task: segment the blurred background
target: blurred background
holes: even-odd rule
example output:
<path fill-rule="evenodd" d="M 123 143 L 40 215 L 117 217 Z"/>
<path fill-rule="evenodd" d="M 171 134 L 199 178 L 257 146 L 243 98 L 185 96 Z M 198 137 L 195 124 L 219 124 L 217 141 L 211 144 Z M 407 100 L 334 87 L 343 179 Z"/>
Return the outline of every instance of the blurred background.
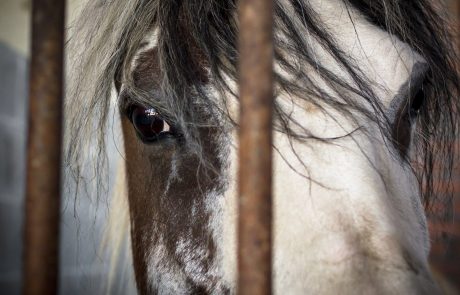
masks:
<path fill-rule="evenodd" d="M 0 294 L 20 294 L 21 279 L 22 227 L 23 220 L 26 124 L 28 63 L 29 55 L 31 0 L 0 0 L 0 237 Z M 92 201 L 88 198 L 80 198 L 75 203 L 73 195 L 66 193 L 63 200 L 61 235 L 61 271 L 60 294 L 100 294 L 108 276 L 109 269 L 106 258 L 100 255 L 100 246 L 104 223 L 108 215 L 107 207 Z M 457 165 L 454 175 L 458 180 L 455 184 L 455 197 L 450 204 L 435 204 L 439 210 L 429 214 L 430 230 L 433 243 L 431 257 L 431 262 L 434 269 L 460 290 L 460 170 Z M 112 289 L 112 293 L 128 294 L 135 292 L 132 278 L 122 280 L 127 274 L 118 273 L 120 287 Z M 459 0 L 444 0 L 446 11 L 456 28 L 457 18 L 460 14 Z M 83 0 L 67 0 L 67 21 L 69 26 L 81 8 Z M 109 142 L 109 162 L 116 162 L 119 157 L 114 142 Z M 451 204 L 454 209 L 447 215 L 437 213 Z M 116 165 L 110 165 L 110 178 L 113 182 Z"/>
<path fill-rule="evenodd" d="M 30 28 L 31 0 L 0 0 L 0 237 L 0 295 L 21 294 L 22 236 L 25 172 L 25 156 L 28 78 L 28 63 L 30 55 Z M 107 256 L 101 255 L 101 246 L 104 224 L 108 217 L 108 200 L 98 203 L 87 197 L 82 197 L 75 201 L 74 196 L 65 187 L 62 205 L 60 276 L 60 294 L 102 294 L 109 277 L 109 268 Z M 69 26 L 78 14 L 84 1 L 80 0 L 67 0 L 67 26 Z M 134 287 L 130 278 L 120 279 L 125 273 L 118 273 L 118 282 L 123 282 L 123 286 L 112 289 L 111 293 L 127 294 L 134 293 Z M 119 155 L 113 142 L 108 140 L 108 149 L 110 165 L 110 181 L 113 181 L 116 165 Z"/>

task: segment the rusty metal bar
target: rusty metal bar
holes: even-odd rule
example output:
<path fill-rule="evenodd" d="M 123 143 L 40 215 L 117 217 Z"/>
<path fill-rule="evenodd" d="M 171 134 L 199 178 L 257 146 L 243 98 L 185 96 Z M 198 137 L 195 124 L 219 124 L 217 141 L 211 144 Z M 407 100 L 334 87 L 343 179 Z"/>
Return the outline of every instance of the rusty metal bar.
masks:
<path fill-rule="evenodd" d="M 58 285 L 59 228 L 60 218 L 60 189 L 61 133 L 63 86 L 63 55 L 64 33 L 65 0 L 34 0 L 32 11 L 32 44 L 29 89 L 30 93 L 29 98 L 28 147 L 27 158 L 27 186 L 26 191 L 24 252 L 23 294 L 29 295 L 36 294 L 56 294 Z"/>
<path fill-rule="evenodd" d="M 456 11 L 455 24 L 454 28 L 456 28 L 455 37 L 455 39 L 457 47 L 458 52 L 456 53 L 460 54 L 460 0 L 457 0 L 454 7 L 454 9 L 456 5 Z"/>
<path fill-rule="evenodd" d="M 240 54 L 239 67 L 239 81 L 240 101 L 239 198 L 238 243 L 238 294 L 249 294 L 253 295 L 270 294 L 272 286 L 271 279 L 272 267 L 271 252 L 272 230 L 272 198 L 271 193 L 272 183 L 272 129 L 273 81 L 273 0 L 239 0 L 239 22 L 240 26 L 239 49 Z"/>

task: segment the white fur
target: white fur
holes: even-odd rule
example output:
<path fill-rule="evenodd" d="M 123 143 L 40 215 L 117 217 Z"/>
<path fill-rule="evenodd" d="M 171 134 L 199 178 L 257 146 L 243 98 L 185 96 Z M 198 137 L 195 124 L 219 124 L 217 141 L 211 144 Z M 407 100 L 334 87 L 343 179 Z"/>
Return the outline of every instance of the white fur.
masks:
<path fill-rule="evenodd" d="M 274 286 L 276 294 L 346 294 L 386 292 L 393 293 L 419 293 L 436 291 L 427 272 L 427 257 L 429 249 L 425 218 L 420 200 L 417 182 L 411 171 L 392 155 L 376 127 L 366 126 L 374 129 L 375 138 L 368 139 L 362 134 L 338 141 L 339 146 L 312 142 L 307 144 L 294 143 L 295 150 L 303 162 L 302 164 L 292 152 L 291 145 L 285 135 L 275 134 L 275 144 L 280 153 L 274 153 Z M 402 85 L 408 81 L 413 65 L 417 62 L 424 62 L 421 57 L 395 37 L 372 25 L 352 9 L 351 20 L 342 1 L 313 0 L 309 2 L 325 23 L 341 48 L 358 62 L 360 68 L 373 83 L 374 90 L 380 97 L 384 106 L 388 107 Z M 223 232 L 222 243 L 224 258 L 222 263 L 226 280 L 235 282 L 236 276 L 236 170 L 234 166 L 237 162 L 236 153 L 232 150 L 230 161 L 232 165 L 230 178 L 232 182 L 224 201 Z M 290 98 L 286 98 L 286 107 L 291 109 L 296 120 L 319 137 L 334 137 L 343 135 L 357 128 L 337 113 L 334 120 L 313 108 L 301 108 L 300 103 L 289 105 Z M 347 79 L 346 74 L 333 60 L 329 53 L 316 44 L 317 61 Z M 403 257 L 405 250 L 420 264 L 420 275 L 409 272 Z M 310 177 L 313 181 L 308 180 L 295 171 Z"/>

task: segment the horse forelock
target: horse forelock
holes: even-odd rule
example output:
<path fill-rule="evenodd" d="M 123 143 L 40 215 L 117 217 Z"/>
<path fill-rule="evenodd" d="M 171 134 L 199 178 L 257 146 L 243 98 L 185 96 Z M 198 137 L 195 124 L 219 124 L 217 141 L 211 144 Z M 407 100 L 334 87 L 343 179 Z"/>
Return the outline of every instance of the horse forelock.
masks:
<path fill-rule="evenodd" d="M 234 1 L 161 1 L 127 0 L 121 5 L 116 1 L 90 3 L 83 12 L 80 20 L 70 28 L 73 33 L 69 47 L 70 64 L 68 77 L 69 87 L 67 103 L 69 112 L 68 163 L 77 170 L 82 159 L 81 150 L 85 150 L 94 126 L 102 126 L 97 133 L 98 146 L 102 148 L 105 143 L 104 135 L 113 82 L 117 70 L 123 69 L 125 82 L 132 80 L 130 63 L 149 30 L 158 29 L 158 52 L 161 71 L 161 91 L 169 97 L 167 108 L 192 138 L 195 126 L 185 122 L 200 122 L 192 113 L 187 112 L 193 102 L 189 94 L 191 81 L 196 80 L 197 70 L 204 67 L 209 71 L 213 86 L 220 94 L 220 100 L 235 99 L 234 89 L 229 88 L 228 79 L 236 81 L 237 39 L 236 5 Z M 432 186 L 432 172 L 435 161 L 444 164 L 446 175 L 452 169 L 452 141 L 456 131 L 458 102 L 455 98 L 458 88 L 457 77 L 454 64 L 455 52 L 449 42 L 449 35 L 440 22 L 431 1 L 396 1 L 386 0 L 374 1 L 352 0 L 346 3 L 361 13 L 373 23 L 408 44 L 426 59 L 429 65 L 431 96 L 422 111 L 418 131 L 417 150 L 420 180 L 424 182 L 425 201 L 429 201 L 436 188 Z M 276 43 L 275 55 L 277 62 L 288 72 L 297 77 L 301 74 L 298 67 L 306 61 L 329 81 L 331 87 L 337 89 L 347 89 L 362 96 L 364 101 L 378 111 L 380 106 L 366 79 L 336 45 L 327 31 L 322 30 L 322 25 L 316 14 L 306 2 L 297 0 L 276 1 L 276 33 L 282 37 Z M 276 74 L 277 89 L 295 94 L 299 94 L 314 105 L 325 102 L 333 105 L 336 101 L 324 95 L 307 76 L 294 83 Z M 309 49 L 309 38 L 315 39 L 345 67 L 354 81 L 353 86 L 315 62 L 314 54 Z M 207 104 L 215 112 L 226 113 L 225 103 L 216 102 L 216 97 L 209 97 L 204 89 L 205 85 L 196 82 L 192 87 L 202 104 Z M 277 129 L 296 138 L 296 133 L 289 128 L 289 115 L 276 105 Z M 382 128 L 392 142 L 390 128 L 382 113 L 360 110 L 370 118 L 381 122 Z M 154 103 L 143 92 L 136 96 L 143 104 Z M 344 113 L 360 106 L 338 104 Z M 299 36 L 299 30 L 307 28 L 310 36 Z M 293 14 L 286 14 L 287 5 Z M 233 95 L 228 96 L 228 90 L 233 90 Z M 96 167 L 104 167 L 106 163 L 101 163 Z M 103 162 L 104 157 L 95 156 Z M 197 60 L 204 64 L 196 65 Z"/>

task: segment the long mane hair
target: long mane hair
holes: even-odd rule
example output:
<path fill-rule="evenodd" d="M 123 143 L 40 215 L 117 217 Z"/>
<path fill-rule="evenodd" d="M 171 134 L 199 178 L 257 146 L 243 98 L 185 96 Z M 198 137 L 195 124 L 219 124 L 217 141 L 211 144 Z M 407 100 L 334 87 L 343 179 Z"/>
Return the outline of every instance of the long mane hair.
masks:
<path fill-rule="evenodd" d="M 66 160 L 73 179 L 80 183 L 86 168 L 93 175 L 86 178 L 101 189 L 107 163 L 105 149 L 109 109 L 114 92 L 114 80 L 122 80 L 139 104 L 157 107 L 183 129 L 189 149 L 200 156 L 201 150 L 197 131 L 203 122 L 192 110 L 197 101 L 233 125 L 226 107 L 228 100 L 238 98 L 229 81 L 237 82 L 237 35 L 236 0 L 127 0 L 119 1 L 97 0 L 89 2 L 78 20 L 71 27 L 68 47 L 69 65 L 68 70 Z M 441 178 L 446 179 L 449 188 L 455 152 L 454 148 L 458 130 L 459 84 L 455 62 L 457 57 L 452 45 L 452 37 L 446 21 L 430 0 L 407 1 L 397 0 L 344 0 L 345 8 L 350 15 L 357 10 L 372 23 L 409 45 L 427 60 L 429 67 L 428 82 L 430 90 L 420 113 L 415 134 L 416 158 L 406 160 L 412 164 L 422 187 L 424 203 L 428 206 L 441 188 L 434 183 L 434 172 L 439 170 Z M 276 93 L 287 92 L 292 96 L 303 99 L 323 109 L 326 104 L 352 119 L 356 111 L 376 122 L 387 139 L 391 142 L 391 124 L 364 74 L 359 69 L 358 64 L 342 51 L 306 0 L 276 0 L 275 5 L 275 62 L 279 66 L 275 74 Z M 130 76 L 133 58 L 145 35 L 154 29 L 158 37 L 159 66 L 162 73 L 160 95 L 169 99 L 158 101 L 136 88 Z M 333 140 L 315 136 L 310 130 L 298 131 L 299 125 L 279 104 L 275 103 L 275 130 L 287 134 L 291 139 L 302 141 L 317 140 L 326 142 Z M 316 61 L 310 40 L 320 45 L 346 72 L 353 83 L 348 82 Z M 211 96 L 207 83 L 196 83 L 196 63 L 194 54 L 198 50 L 208 72 L 214 91 Z M 338 93 L 342 93 L 340 100 L 327 94 L 307 73 L 313 69 Z M 358 103 L 351 97 L 357 93 L 363 99 Z M 293 80 L 281 75 L 280 70 L 289 73 Z"/>

